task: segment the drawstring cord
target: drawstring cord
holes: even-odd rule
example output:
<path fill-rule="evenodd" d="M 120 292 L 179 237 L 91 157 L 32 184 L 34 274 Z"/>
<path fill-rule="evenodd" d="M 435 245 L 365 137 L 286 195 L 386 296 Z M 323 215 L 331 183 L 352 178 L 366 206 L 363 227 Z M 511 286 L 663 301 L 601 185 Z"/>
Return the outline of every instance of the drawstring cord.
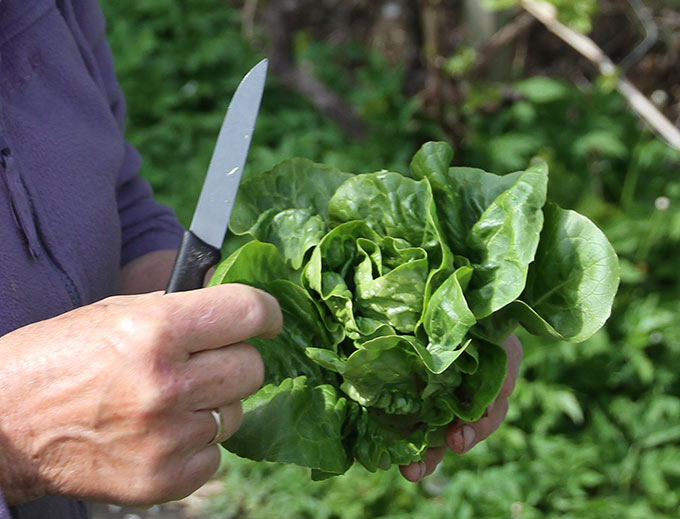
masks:
<path fill-rule="evenodd" d="M 25 237 L 30 254 L 34 259 L 39 256 L 41 247 L 34 218 L 32 212 L 29 199 L 30 196 L 20 176 L 19 169 L 16 164 L 9 148 L 3 144 L 5 144 L 1 134 L 0 135 L 0 145 L 2 148 L 0 151 L 0 167 L 2 165 L 3 177 L 9 196 L 15 223 L 20 229 Z"/>

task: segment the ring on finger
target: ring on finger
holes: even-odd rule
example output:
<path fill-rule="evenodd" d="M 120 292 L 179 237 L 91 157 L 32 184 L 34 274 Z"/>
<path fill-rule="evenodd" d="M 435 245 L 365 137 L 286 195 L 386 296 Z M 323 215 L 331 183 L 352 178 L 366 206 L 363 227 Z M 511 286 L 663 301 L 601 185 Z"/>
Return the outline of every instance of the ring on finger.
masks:
<path fill-rule="evenodd" d="M 213 438 L 209 443 L 209 445 L 212 445 L 220 443 L 226 439 L 226 437 L 223 437 L 225 428 L 224 425 L 224 418 L 220 409 L 217 408 L 210 410 L 210 412 L 215 421 L 216 425 L 216 432 Z"/>

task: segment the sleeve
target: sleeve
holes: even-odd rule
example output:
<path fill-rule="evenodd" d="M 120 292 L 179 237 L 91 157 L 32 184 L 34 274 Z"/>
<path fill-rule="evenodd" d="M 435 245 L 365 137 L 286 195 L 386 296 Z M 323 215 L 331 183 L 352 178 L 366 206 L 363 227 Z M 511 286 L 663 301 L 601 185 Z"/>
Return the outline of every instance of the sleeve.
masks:
<path fill-rule="evenodd" d="M 1 488 L 0 491 L 0 519 L 12 519 L 12 518 L 4 500 Z"/>
<path fill-rule="evenodd" d="M 183 229 L 172 210 L 154 200 L 151 186 L 138 175 L 142 159 L 136 149 L 126 139 L 125 144 L 125 157 L 118 175 L 117 188 L 117 199 L 122 237 L 121 266 L 142 255 L 161 249 L 177 249 L 180 243 Z M 92 76 L 99 84 L 105 94 L 112 112 L 123 134 L 125 130 L 125 118 L 126 108 L 124 96 L 118 83 L 114 70 L 112 53 L 106 38 L 106 26 L 103 14 L 96 0 L 73 0 L 62 2 L 61 10 L 80 46 L 83 57 Z"/>

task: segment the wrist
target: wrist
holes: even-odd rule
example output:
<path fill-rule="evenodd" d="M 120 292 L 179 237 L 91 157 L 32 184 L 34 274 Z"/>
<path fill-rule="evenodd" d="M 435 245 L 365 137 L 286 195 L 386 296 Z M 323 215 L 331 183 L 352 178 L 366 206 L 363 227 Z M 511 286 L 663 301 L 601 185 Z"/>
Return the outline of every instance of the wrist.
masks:
<path fill-rule="evenodd" d="M 177 253 L 177 250 L 159 250 L 147 254 L 133 260 L 122 268 L 121 275 L 120 294 L 139 294 L 151 292 L 159 290 L 164 290 L 168 282 Z"/>
<path fill-rule="evenodd" d="M 26 454 L 26 444 L 31 433 L 21 427 L 17 413 L 17 403 L 14 397 L 17 387 L 21 386 L 21 381 L 13 378 L 12 373 L 13 358 L 10 338 L 5 336 L 0 338 L 0 351 L 3 357 L 3 361 L 0 369 L 0 394 L 2 398 L 0 402 L 0 487 L 5 501 L 8 506 L 16 505 L 39 498 L 45 493 L 41 483 L 35 461 L 30 455 Z"/>

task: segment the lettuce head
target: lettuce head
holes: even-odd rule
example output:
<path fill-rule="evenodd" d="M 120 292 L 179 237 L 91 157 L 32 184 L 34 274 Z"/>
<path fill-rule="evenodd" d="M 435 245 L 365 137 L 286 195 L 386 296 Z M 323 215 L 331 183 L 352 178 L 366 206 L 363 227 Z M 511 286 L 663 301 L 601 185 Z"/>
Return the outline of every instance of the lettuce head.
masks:
<path fill-rule="evenodd" d="M 506 357 L 501 345 L 519 324 L 534 334 L 578 342 L 592 336 L 608 319 L 619 279 L 617 257 L 603 233 L 588 218 L 545 201 L 549 174 L 545 162 L 503 176 L 471 168 L 450 166 L 454 151 L 443 142 L 428 142 L 413 157 L 409 175 L 386 171 L 354 175 L 302 159 L 291 159 L 242 183 L 229 227 L 241 245 L 219 265 L 210 284 L 239 282 L 265 289 L 279 300 L 284 317 L 284 329 L 277 338 L 249 340 L 261 352 L 266 368 L 265 386 L 245 401 L 243 426 L 222 446 L 246 458 L 296 464 L 311 468 L 314 478 L 343 474 L 355 461 L 372 471 L 420 460 L 429 446 L 442 445 L 445 428 L 456 419 L 476 421 L 498 394 L 506 372 Z"/>

